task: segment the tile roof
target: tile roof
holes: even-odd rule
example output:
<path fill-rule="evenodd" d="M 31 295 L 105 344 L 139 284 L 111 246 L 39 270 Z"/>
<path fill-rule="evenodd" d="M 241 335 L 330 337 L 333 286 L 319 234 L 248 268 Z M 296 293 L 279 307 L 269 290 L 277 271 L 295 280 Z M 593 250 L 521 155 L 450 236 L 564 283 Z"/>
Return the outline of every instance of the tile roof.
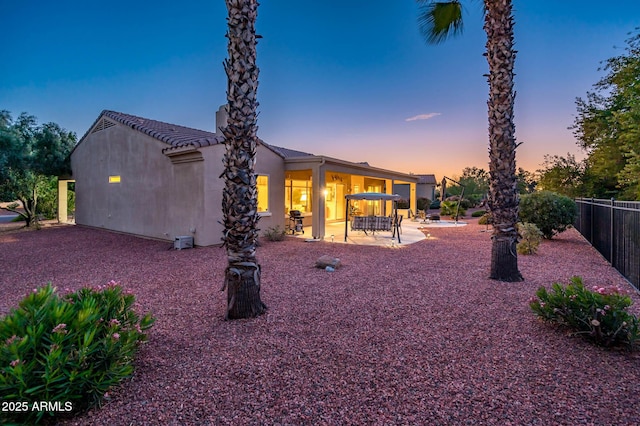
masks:
<path fill-rule="evenodd" d="M 101 115 L 146 134 L 172 146 L 163 149 L 163 152 L 178 148 L 182 148 L 188 146 L 192 146 L 196 148 L 218 144 L 224 142 L 222 137 L 210 132 L 167 123 L 109 110 L 104 110 Z"/>
<path fill-rule="evenodd" d="M 417 183 L 420 184 L 437 184 L 436 180 L 435 175 L 431 174 L 417 174 L 418 179 L 419 179 Z"/>
<path fill-rule="evenodd" d="M 281 147 L 273 146 L 275 145 L 268 144 L 261 140 L 261 143 L 284 158 L 301 157 L 309 156 L 313 156 L 313 154 Z"/>
<path fill-rule="evenodd" d="M 109 110 L 104 110 L 82 139 L 84 138 L 100 119 L 101 117 L 105 116 L 119 123 L 146 134 L 171 146 L 163 149 L 163 153 L 187 147 L 192 147 L 196 148 L 224 143 L 224 137 L 211 132 L 191 128 L 136 116 Z M 258 138 L 259 143 L 260 143 L 282 157 L 287 158 L 306 156 L 313 156 L 313 154 L 289 149 L 268 144 Z"/>

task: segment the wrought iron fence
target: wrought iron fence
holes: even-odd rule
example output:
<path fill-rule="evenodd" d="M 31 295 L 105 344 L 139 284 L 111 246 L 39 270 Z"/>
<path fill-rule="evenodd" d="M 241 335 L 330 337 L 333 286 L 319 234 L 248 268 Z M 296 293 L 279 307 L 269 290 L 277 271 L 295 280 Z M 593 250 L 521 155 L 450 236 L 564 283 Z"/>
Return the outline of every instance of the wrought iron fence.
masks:
<path fill-rule="evenodd" d="M 640 202 L 621 201 L 596 199 L 582 199 L 576 199 L 578 211 L 575 227 L 603 256 L 615 268 L 640 291 Z"/>

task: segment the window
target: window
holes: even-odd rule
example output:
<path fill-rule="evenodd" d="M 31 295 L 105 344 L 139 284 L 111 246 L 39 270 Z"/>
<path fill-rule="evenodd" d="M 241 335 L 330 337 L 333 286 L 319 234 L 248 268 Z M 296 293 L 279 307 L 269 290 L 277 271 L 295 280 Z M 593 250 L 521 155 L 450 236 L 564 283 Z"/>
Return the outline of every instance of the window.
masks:
<path fill-rule="evenodd" d="M 257 181 L 257 195 L 258 201 L 257 205 L 258 209 L 258 212 L 269 212 L 269 177 L 266 175 L 257 175 L 256 179 Z"/>
<path fill-rule="evenodd" d="M 110 176 L 109 177 L 109 183 L 120 183 L 121 181 L 121 176 L 117 175 L 112 175 Z"/>
<path fill-rule="evenodd" d="M 312 210 L 311 200 L 312 202 L 311 181 L 301 180 L 291 180 L 289 179 L 285 181 L 285 211 L 287 212 L 291 210 L 297 210 L 303 213 L 310 213 Z"/>

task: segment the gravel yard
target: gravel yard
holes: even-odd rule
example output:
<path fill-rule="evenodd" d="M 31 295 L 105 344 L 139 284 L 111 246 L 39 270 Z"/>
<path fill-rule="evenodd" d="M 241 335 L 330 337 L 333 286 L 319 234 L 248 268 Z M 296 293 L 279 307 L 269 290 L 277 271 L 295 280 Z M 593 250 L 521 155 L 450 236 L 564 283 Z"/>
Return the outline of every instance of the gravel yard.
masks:
<path fill-rule="evenodd" d="M 468 226 L 452 229 L 431 227 L 429 239 L 398 249 L 326 243 L 308 243 L 293 237 L 279 243 L 264 242 L 257 253 L 262 267 L 262 300 L 270 307 L 267 314 L 252 320 L 223 321 L 226 296 L 221 290 L 226 259 L 222 248 L 201 248 L 179 251 L 170 250 L 171 244 L 77 226 L 51 226 L 38 231 L 0 232 L 0 314 L 5 314 L 29 291 L 50 281 L 60 289 L 105 284 L 113 279 L 134 292 L 145 310 L 151 310 L 158 319 L 139 352 L 134 376 L 108 395 L 103 407 L 62 423 L 80 425 L 411 424 L 450 425 L 473 424 L 518 425 L 640 425 L 640 354 L 604 350 L 538 321 L 527 306 L 537 287 L 581 275 L 586 286 L 615 284 L 634 289 L 572 229 L 541 245 L 538 255 L 518 257 L 524 283 L 506 283 L 489 280 L 490 235 L 472 219 Z M 343 267 L 332 273 L 313 268 L 315 260 L 323 254 L 341 258 Z"/>

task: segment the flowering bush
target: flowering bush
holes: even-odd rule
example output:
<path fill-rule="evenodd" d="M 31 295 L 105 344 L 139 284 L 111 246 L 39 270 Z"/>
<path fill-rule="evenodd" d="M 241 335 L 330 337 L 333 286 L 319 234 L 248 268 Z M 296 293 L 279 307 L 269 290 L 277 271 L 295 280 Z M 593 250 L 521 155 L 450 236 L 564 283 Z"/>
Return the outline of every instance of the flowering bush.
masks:
<path fill-rule="evenodd" d="M 572 278 L 570 283 L 565 288 L 559 283 L 553 283 L 550 293 L 545 287 L 541 287 L 530 301 L 529 304 L 534 313 L 544 320 L 561 324 L 573 329 L 576 333 L 589 339 L 599 345 L 607 347 L 619 345 L 627 345 L 631 350 L 637 344 L 639 335 L 639 319 L 626 311 L 633 302 L 626 292 L 618 287 L 606 287 L 594 286 L 591 291 L 585 288 L 581 278 L 576 276 Z"/>
<path fill-rule="evenodd" d="M 135 297 L 112 281 L 109 285 L 96 288 L 83 288 L 75 293 L 59 296 L 50 284 L 27 295 L 10 314 L 0 319 L 0 398 L 16 409 L 0 411 L 0 423 L 5 420 L 33 423 L 40 421 L 44 415 L 74 414 L 100 403 L 105 392 L 133 373 L 132 361 L 139 344 L 147 339 L 145 331 L 153 325 L 154 319 L 149 313 L 141 317 L 135 311 Z M 45 407 L 37 406 L 43 402 L 47 403 Z"/>

